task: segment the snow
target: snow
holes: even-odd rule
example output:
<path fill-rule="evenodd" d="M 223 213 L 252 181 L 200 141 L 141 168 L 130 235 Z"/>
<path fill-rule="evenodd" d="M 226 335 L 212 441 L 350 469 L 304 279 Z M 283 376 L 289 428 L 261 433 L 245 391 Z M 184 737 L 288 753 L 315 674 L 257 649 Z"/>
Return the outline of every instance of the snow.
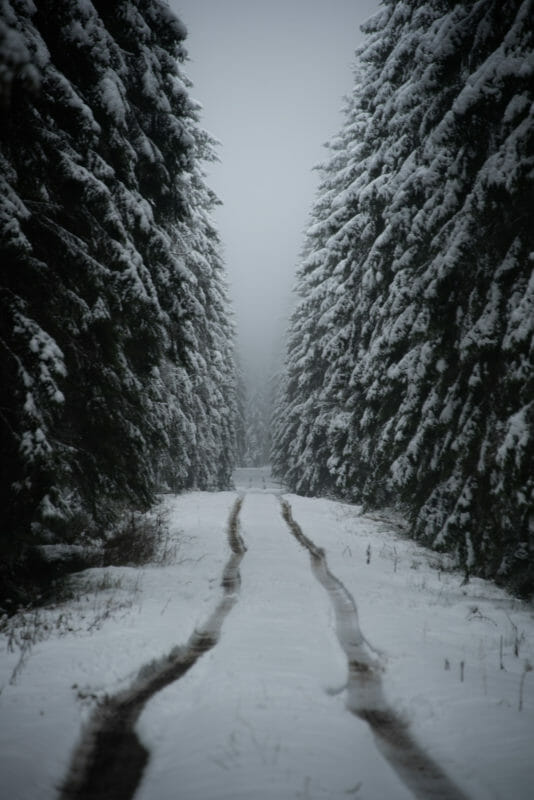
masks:
<path fill-rule="evenodd" d="M 66 774 L 72 749 L 82 725 L 88 718 L 92 699 L 117 690 L 130 682 L 142 665 L 167 652 L 176 644 L 183 642 L 208 613 L 220 593 L 218 585 L 227 550 L 224 532 L 229 510 L 236 496 L 230 493 L 207 494 L 199 493 L 166 499 L 172 532 L 177 545 L 176 563 L 160 567 L 91 569 L 79 574 L 76 593 L 79 598 L 54 611 L 26 615 L 22 642 L 38 639 L 32 649 L 9 648 L 10 637 L 3 634 L 0 661 L 0 770 L 3 793 L 12 800 L 55 798 L 59 784 Z M 104 583 L 111 588 L 102 592 L 91 591 L 89 586 Z M 40 641 L 46 623 L 56 633 Z"/>
<path fill-rule="evenodd" d="M 488 798 L 530 798 L 534 771 L 531 760 L 532 738 L 534 734 L 534 686 L 530 686 L 530 713 L 517 712 L 520 677 L 527 663 L 532 664 L 534 649 L 534 618 L 532 607 L 515 600 L 489 582 L 473 579 L 464 587 L 462 574 L 448 570 L 446 559 L 438 570 L 440 555 L 424 549 L 395 532 L 391 525 L 359 514 L 354 506 L 290 496 L 294 516 L 317 544 L 326 548 L 330 569 L 355 596 L 364 633 L 384 656 L 384 689 L 389 700 L 409 721 L 414 734 L 473 800 Z M 525 636 L 517 658 L 512 654 L 515 636 Z M 499 651 L 501 635 L 504 643 L 504 670 L 500 669 Z M 371 547 L 371 564 L 366 564 L 366 547 Z M 460 676 L 462 662 L 464 666 L 464 681 Z"/>
<path fill-rule="evenodd" d="M 179 780 L 182 797 L 273 798 L 298 796 L 298 792 L 341 796 L 363 778 L 351 746 L 339 746 L 354 739 L 354 720 L 342 711 L 342 698 L 332 698 L 327 692 L 345 681 L 345 663 L 334 636 L 328 605 L 310 570 L 307 559 L 288 535 L 276 498 L 266 493 L 248 496 L 242 515 L 242 534 L 249 548 L 242 565 L 241 598 L 224 626 L 221 642 L 199 666 L 159 695 L 143 715 L 139 726 L 143 742 L 156 741 L 156 748 L 139 793 L 140 800 L 168 796 L 170 776 L 174 785 Z M 380 759 L 366 730 L 362 738 L 366 782 L 374 786 L 375 796 L 387 797 L 399 788 L 390 770 L 377 769 Z M 177 749 L 176 730 L 188 731 Z"/>
<path fill-rule="evenodd" d="M 102 105 L 118 126 L 126 126 L 127 106 L 124 99 L 125 90 L 117 76 L 112 70 L 108 70 L 100 82 L 100 89 Z"/>
<path fill-rule="evenodd" d="M 135 800 L 166 800 L 178 796 L 184 800 L 364 797 L 368 800 L 400 800 L 414 796 L 380 752 L 370 727 L 347 709 L 347 661 L 336 635 L 336 620 L 330 598 L 311 568 L 309 553 L 294 539 L 281 515 L 280 498 L 283 490 L 263 467 L 235 472 L 236 492 L 196 493 L 163 497 L 177 554 L 171 563 L 146 567 L 91 569 L 76 576 L 74 598 L 60 608 L 31 612 L 4 626 L 0 656 L 0 769 L 3 793 L 12 800 L 55 798 L 81 730 L 97 699 L 131 685 L 141 667 L 186 643 L 194 629 L 202 628 L 222 599 L 221 578 L 231 552 L 225 528 L 237 495 L 245 495 L 238 528 L 247 548 L 240 565 L 241 585 L 222 625 L 220 640 L 181 678 L 151 698 L 140 717 L 135 732 L 151 754 Z M 534 677 L 527 670 L 534 662 L 534 616 L 531 609 L 482 579 L 463 585 L 463 576 L 450 570 L 449 559 L 422 549 L 401 534 L 397 520 L 390 515 L 364 516 L 358 507 L 322 499 L 283 495 L 306 537 L 325 550 L 329 570 L 355 598 L 362 633 L 380 668 L 380 678 L 387 703 L 409 723 L 413 736 L 471 800 L 530 798 L 534 771 L 531 754 L 534 731 Z M 517 709 L 523 675 L 523 709 Z"/>
<path fill-rule="evenodd" d="M 506 435 L 503 442 L 497 452 L 497 463 L 504 464 L 509 454 L 514 456 L 516 465 L 519 469 L 521 463 L 523 452 L 528 445 L 530 429 L 528 416 L 532 403 L 522 408 L 508 419 Z"/>

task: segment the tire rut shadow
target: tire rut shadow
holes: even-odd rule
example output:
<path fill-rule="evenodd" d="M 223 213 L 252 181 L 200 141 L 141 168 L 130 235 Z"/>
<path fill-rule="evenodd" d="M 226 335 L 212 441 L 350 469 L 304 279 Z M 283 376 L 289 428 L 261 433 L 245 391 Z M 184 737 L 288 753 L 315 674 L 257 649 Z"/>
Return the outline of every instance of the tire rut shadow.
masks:
<path fill-rule="evenodd" d="M 96 707 L 82 734 L 82 738 L 73 755 L 68 775 L 60 790 L 59 800 L 131 800 L 140 783 L 149 758 L 149 753 L 137 736 L 134 727 L 146 703 L 159 691 L 182 677 L 202 655 L 214 647 L 219 639 L 224 621 L 237 601 L 240 584 L 239 566 L 246 552 L 245 544 L 239 532 L 239 516 L 244 497 L 239 497 L 233 505 L 228 522 L 227 533 L 231 554 L 224 568 L 221 581 L 223 597 L 201 628 L 194 631 L 185 645 L 175 647 L 166 655 L 143 666 L 131 686 L 115 695 L 107 697 Z"/>
<path fill-rule="evenodd" d="M 292 534 L 310 554 L 312 573 L 328 593 L 335 615 L 337 639 L 346 655 L 348 664 L 347 695 L 346 707 L 351 713 L 368 723 L 373 732 L 378 748 L 407 787 L 421 800 L 467 800 L 466 796 L 449 778 L 437 763 L 423 750 L 410 733 L 408 725 L 388 704 L 383 693 L 380 665 L 372 655 L 360 628 L 357 607 L 354 599 L 343 583 L 330 572 L 323 549 L 318 547 L 303 532 L 297 522 L 293 519 L 291 506 L 286 500 L 280 499 L 282 515 Z"/>

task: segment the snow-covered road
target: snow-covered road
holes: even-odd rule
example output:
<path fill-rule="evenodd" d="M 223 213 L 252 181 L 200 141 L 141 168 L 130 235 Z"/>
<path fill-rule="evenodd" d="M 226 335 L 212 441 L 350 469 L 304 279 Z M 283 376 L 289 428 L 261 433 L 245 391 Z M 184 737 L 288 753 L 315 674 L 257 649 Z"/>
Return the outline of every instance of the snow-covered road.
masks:
<path fill-rule="evenodd" d="M 356 508 L 329 501 L 282 496 L 266 470 L 241 470 L 236 475 L 237 493 L 197 493 L 166 499 L 172 529 L 181 546 L 173 565 L 149 568 L 136 575 L 134 597 L 95 625 L 81 626 L 81 600 L 60 612 L 71 616 L 73 631 L 38 641 L 12 680 L 19 652 L 0 653 L 0 793 L 13 800 L 56 797 L 77 752 L 76 769 L 80 775 L 91 761 L 91 751 L 106 715 L 95 711 L 95 700 L 108 696 L 107 711 L 134 710 L 125 727 L 139 757 L 138 770 L 108 797 L 142 800 L 268 800 L 276 798 L 395 800 L 418 797 L 527 800 L 534 778 L 531 756 L 534 728 L 534 681 L 525 669 L 534 659 L 533 610 L 481 580 L 462 588 L 462 576 L 436 568 L 436 557 L 400 536 L 390 524 L 360 516 Z M 136 570 L 111 570 L 123 595 Z M 79 798 L 104 797 L 102 783 L 88 781 Z M 523 709 L 518 711 L 518 690 L 523 681 Z M 117 741 L 111 737 L 109 750 L 112 764 Z M 413 780 L 419 767 L 428 780 Z"/>
<path fill-rule="evenodd" d="M 322 587 L 314 579 L 307 556 L 292 538 L 282 518 L 277 498 L 269 494 L 247 493 L 241 514 L 241 530 L 248 550 L 241 567 L 242 580 L 240 598 L 224 626 L 223 637 L 203 664 L 158 696 L 142 716 L 139 728 L 144 741 L 158 740 L 139 792 L 140 800 L 168 797 L 169 773 L 174 775 L 180 798 L 240 798 L 341 797 L 355 791 L 364 783 L 369 797 L 411 798 L 381 757 L 366 724 L 356 720 L 344 711 L 344 699 L 328 691 L 346 682 L 346 662 L 335 637 L 332 612 Z M 176 730 L 187 733 L 177 741 Z M 162 731 L 162 717 L 168 727 Z"/>

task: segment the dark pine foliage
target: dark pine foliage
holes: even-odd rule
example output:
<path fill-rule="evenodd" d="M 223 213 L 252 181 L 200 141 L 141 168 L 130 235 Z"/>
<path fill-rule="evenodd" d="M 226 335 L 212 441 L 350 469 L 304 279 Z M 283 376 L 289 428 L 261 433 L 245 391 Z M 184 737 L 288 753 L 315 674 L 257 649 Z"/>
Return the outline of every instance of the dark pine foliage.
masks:
<path fill-rule="evenodd" d="M 127 506 L 147 509 L 159 487 L 227 487 L 235 455 L 236 396 L 233 339 L 219 241 L 209 214 L 217 200 L 204 183 L 201 162 L 214 158 L 212 141 L 198 124 L 198 112 L 181 65 L 185 58 L 185 27 L 160 0 L 125 0 L 87 3 L 70 0 L 2 0 L 0 18 L 0 86 L 3 120 L 0 132 L 0 255 L 2 266 L 0 290 L 0 382 L 2 558 L 14 565 L 30 543 L 78 541 L 86 535 L 96 535 Z"/>
<path fill-rule="evenodd" d="M 343 130 L 331 144 L 311 222 L 299 275 L 299 301 L 290 330 L 287 362 L 276 418 L 273 452 L 274 470 L 295 490 L 305 493 L 330 493 L 370 506 L 389 504 L 401 507 L 411 520 L 413 535 L 427 545 L 452 552 L 466 572 L 494 577 L 526 595 L 534 589 L 534 353 L 534 229 L 531 220 L 534 197 L 534 3 L 530 0 L 458 2 L 386 0 L 380 13 L 363 28 L 367 39 L 358 53 L 354 91 L 347 101 Z"/>

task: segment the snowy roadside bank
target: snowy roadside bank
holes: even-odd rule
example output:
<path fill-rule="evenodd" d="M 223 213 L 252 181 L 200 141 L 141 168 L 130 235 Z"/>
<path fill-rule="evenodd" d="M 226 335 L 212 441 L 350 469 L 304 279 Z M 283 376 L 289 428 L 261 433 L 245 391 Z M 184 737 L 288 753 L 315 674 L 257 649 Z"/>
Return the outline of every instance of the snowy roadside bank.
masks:
<path fill-rule="evenodd" d="M 12 800 L 46 800 L 57 797 L 59 788 L 67 773 L 74 746 L 98 699 L 126 688 L 144 664 L 164 656 L 175 646 L 186 643 L 196 626 L 200 626 L 221 598 L 220 578 L 229 553 L 226 529 L 229 512 L 236 498 L 236 493 L 196 493 L 167 497 L 162 501 L 168 510 L 171 534 L 176 544 L 176 563 L 139 569 L 111 567 L 88 570 L 81 575 L 87 583 L 94 581 L 110 588 L 85 595 L 54 610 L 38 612 L 39 625 L 48 624 L 52 634 L 33 646 L 13 679 L 13 673 L 20 659 L 20 648 L 9 649 L 5 636 L 0 645 L 0 772 L 2 776 L 2 792 Z M 62 624 L 61 619 L 68 619 L 68 628 Z"/>
<path fill-rule="evenodd" d="M 383 654 L 384 670 L 382 681 L 386 697 L 410 725 L 418 741 L 473 800 L 526 800 L 531 797 L 534 775 L 532 751 L 534 740 L 534 674 L 527 670 L 534 665 L 534 609 L 487 581 L 473 579 L 463 586 L 463 573 L 447 570 L 447 560 L 392 531 L 391 526 L 361 515 L 356 507 L 333 501 L 304 498 L 287 494 L 295 518 L 316 545 L 325 549 L 330 569 L 356 598 L 362 630 L 372 645 Z M 521 686 L 522 707 L 519 712 Z"/>

